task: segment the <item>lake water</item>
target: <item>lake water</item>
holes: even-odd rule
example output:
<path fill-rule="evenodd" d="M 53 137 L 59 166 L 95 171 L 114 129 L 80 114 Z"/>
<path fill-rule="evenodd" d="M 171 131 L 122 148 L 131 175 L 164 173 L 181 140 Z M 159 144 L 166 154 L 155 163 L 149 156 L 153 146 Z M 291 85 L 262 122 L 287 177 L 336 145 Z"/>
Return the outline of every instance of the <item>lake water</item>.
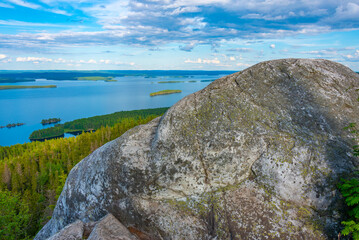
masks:
<path fill-rule="evenodd" d="M 33 131 L 39 129 L 44 128 L 40 123 L 42 119 L 55 118 L 61 118 L 61 123 L 76 119 L 111 113 L 126 110 L 131 110 L 164 107 L 169 107 L 187 95 L 202 89 L 207 86 L 210 82 L 202 82 L 200 81 L 216 79 L 226 75 L 220 72 L 216 75 L 197 75 L 185 76 L 180 78 L 172 77 L 165 77 L 147 78 L 140 76 L 116 77 L 117 82 L 92 81 L 70 81 L 38 80 L 35 82 L 22 82 L 10 84 L 6 83 L 0 85 L 57 85 L 57 88 L 30 89 L 0 90 L 0 126 L 4 126 L 10 123 L 25 123 L 25 125 L 12 128 L 6 128 L 0 129 L 0 146 L 7 146 L 19 143 L 29 142 L 28 138 Z M 166 89 L 181 89 L 182 93 L 150 97 L 151 92 L 159 91 Z M 158 81 L 187 81 L 178 83 L 158 83 Z"/>

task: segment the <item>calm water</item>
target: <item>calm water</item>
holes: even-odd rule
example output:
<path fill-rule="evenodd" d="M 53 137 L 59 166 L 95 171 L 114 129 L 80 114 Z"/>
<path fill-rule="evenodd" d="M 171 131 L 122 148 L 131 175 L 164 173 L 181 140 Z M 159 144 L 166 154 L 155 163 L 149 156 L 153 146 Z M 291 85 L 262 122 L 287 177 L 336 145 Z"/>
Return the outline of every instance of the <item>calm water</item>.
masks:
<path fill-rule="evenodd" d="M 19 143 L 29 142 L 28 138 L 33 131 L 44 127 L 40 123 L 42 119 L 46 119 L 55 117 L 62 119 L 62 123 L 76 119 L 81 118 L 112 113 L 117 111 L 164 107 L 169 107 L 187 95 L 197 91 L 207 86 L 211 82 L 200 82 L 204 80 L 216 79 L 225 75 L 220 73 L 217 75 L 193 75 L 186 78 L 161 77 L 153 78 L 136 77 L 132 76 L 115 78 L 119 82 L 89 81 L 66 81 L 38 80 L 35 82 L 24 82 L 2 85 L 57 85 L 57 88 L 4 90 L 0 90 L 0 127 L 11 123 L 25 123 L 25 125 L 8 129 L 8 128 L 0 129 L 0 146 L 7 146 Z M 182 93 L 152 97 L 148 96 L 152 92 L 159 91 L 166 89 L 181 89 Z M 159 81 L 197 81 L 195 82 L 167 83 L 156 83 Z"/>

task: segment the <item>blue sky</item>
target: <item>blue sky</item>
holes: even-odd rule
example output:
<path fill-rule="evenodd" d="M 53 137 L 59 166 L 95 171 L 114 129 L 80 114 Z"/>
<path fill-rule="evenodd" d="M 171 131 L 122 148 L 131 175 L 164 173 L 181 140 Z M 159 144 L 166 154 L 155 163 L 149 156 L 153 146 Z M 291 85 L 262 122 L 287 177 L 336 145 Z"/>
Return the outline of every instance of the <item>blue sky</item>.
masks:
<path fill-rule="evenodd" d="M 0 70 L 53 69 L 92 69 L 96 70 L 107 69 L 157 69 L 240 70 L 264 60 L 283 58 L 324 58 L 342 63 L 359 72 L 359 0 L 348 1 L 344 0 L 290 0 L 284 1 L 272 0 L 102 0 L 0 0 Z"/>

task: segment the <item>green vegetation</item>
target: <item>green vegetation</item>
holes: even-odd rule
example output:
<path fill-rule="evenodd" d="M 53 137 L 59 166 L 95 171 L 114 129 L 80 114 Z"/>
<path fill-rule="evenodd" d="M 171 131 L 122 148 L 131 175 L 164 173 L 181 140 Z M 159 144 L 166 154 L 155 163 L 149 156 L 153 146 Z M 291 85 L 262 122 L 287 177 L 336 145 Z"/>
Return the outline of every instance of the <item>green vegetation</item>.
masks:
<path fill-rule="evenodd" d="M 179 93 L 183 92 L 180 90 L 163 90 L 161 91 L 150 93 L 150 96 L 164 95 L 168 94 Z"/>
<path fill-rule="evenodd" d="M 38 141 L 24 144 L 19 144 L 8 147 L 0 147 L 0 239 L 31 239 L 51 217 L 53 209 L 65 183 L 67 176 L 72 168 L 81 160 L 93 151 L 107 142 L 112 140 L 120 136 L 128 130 L 138 125 L 147 123 L 161 114 L 143 114 L 146 110 L 135 112 L 131 110 L 132 114 L 125 115 L 121 118 L 117 118 L 117 122 L 112 127 L 108 126 L 99 127 L 96 132 L 88 133 L 84 133 L 76 137 L 54 139 L 41 142 Z M 153 111 L 161 112 L 157 108 Z"/>
<path fill-rule="evenodd" d="M 28 224 L 30 222 L 29 205 L 21 198 L 19 194 L 15 193 L 13 195 L 10 191 L 4 190 L 0 190 L 0 239 L 29 239 L 28 236 L 27 231 L 29 227 Z"/>
<path fill-rule="evenodd" d="M 348 207 L 347 211 L 349 218 L 341 223 L 345 226 L 341 233 L 345 236 L 352 235 L 354 240 L 359 240 L 359 176 L 359 171 L 355 176 L 348 179 L 341 179 L 341 183 L 337 186 L 345 199 L 345 202 Z M 359 130 L 356 126 L 355 123 L 351 123 L 346 129 L 347 129 L 356 136 L 356 140 L 358 143 L 359 135 Z M 354 155 L 359 157 L 359 145 L 354 145 L 353 147 Z M 358 100 L 359 102 L 359 97 Z"/>
<path fill-rule="evenodd" d="M 0 90 L 18 89 L 25 89 L 42 88 L 54 88 L 58 87 L 56 85 L 52 85 L 38 86 L 32 86 L 16 85 L 0 85 Z"/>
<path fill-rule="evenodd" d="M 59 137 L 63 137 L 64 133 L 70 133 L 75 134 L 97 130 L 103 126 L 113 126 L 117 123 L 122 119 L 127 118 L 132 118 L 137 119 L 141 118 L 143 119 L 149 116 L 154 115 L 161 115 L 169 108 L 157 108 L 155 109 L 136 110 L 130 111 L 123 111 L 105 115 L 91 117 L 87 118 L 79 119 L 62 124 L 58 124 L 53 127 L 37 130 L 32 133 L 29 138 L 32 141 L 49 139 Z"/>
<path fill-rule="evenodd" d="M 42 125 L 52 124 L 53 123 L 57 123 L 61 121 L 61 119 L 59 118 L 52 118 L 48 119 L 43 119 L 41 122 Z"/>
<path fill-rule="evenodd" d="M 118 80 L 114 80 L 113 77 L 97 76 L 89 76 L 85 77 L 78 77 L 77 80 L 92 81 L 98 81 L 102 80 L 106 82 L 115 82 Z"/>

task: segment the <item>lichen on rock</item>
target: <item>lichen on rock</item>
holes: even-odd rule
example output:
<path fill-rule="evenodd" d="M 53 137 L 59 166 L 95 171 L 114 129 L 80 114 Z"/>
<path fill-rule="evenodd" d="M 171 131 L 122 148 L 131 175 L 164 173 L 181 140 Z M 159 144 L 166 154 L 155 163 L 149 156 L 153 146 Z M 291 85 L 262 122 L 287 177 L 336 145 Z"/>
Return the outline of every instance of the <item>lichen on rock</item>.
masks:
<path fill-rule="evenodd" d="M 283 59 L 260 63 L 240 72 L 218 79 L 202 90 L 186 97 L 171 107 L 162 117 L 130 130 L 119 138 L 103 146 L 76 165 L 69 175 L 50 222 L 41 230 L 35 239 L 45 239 L 78 219 L 84 222 L 97 221 L 108 213 L 112 214 L 126 226 L 154 239 L 331 239 L 338 235 L 342 215 L 342 203 L 336 185 L 340 177 L 350 174 L 357 170 L 358 160 L 351 154 L 352 136 L 342 128 L 353 122 L 358 124 L 359 110 L 356 102 L 359 85 L 359 76 L 348 68 L 340 64 L 325 60 L 295 59 Z"/>

